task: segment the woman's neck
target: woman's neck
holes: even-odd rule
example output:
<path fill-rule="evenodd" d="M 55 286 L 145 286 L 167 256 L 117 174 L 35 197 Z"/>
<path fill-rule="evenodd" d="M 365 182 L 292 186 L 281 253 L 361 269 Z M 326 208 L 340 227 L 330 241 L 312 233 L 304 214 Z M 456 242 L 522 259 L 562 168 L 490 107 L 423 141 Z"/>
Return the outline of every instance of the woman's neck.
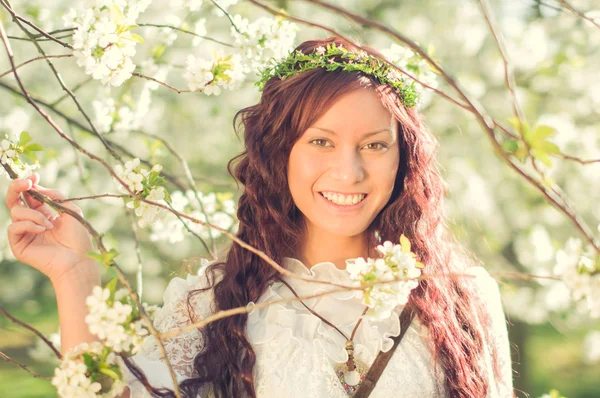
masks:
<path fill-rule="evenodd" d="M 333 262 L 337 268 L 342 269 L 346 268 L 345 260 L 358 257 L 368 257 L 367 233 L 354 236 L 341 236 L 332 234 L 327 231 L 312 229 L 304 236 L 303 242 L 297 250 L 296 257 L 306 265 L 309 269 L 315 264 L 322 262 Z"/>

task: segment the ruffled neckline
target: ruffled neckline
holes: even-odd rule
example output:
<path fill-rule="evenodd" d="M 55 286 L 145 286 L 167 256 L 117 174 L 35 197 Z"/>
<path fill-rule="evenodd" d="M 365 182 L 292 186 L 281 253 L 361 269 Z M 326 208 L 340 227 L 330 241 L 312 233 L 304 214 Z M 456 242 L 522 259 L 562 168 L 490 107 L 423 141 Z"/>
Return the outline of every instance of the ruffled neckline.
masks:
<path fill-rule="evenodd" d="M 306 351 L 313 352 L 318 346 L 335 362 L 347 361 L 347 354 L 344 347 L 346 340 L 339 332 L 308 311 L 298 300 L 273 305 L 260 309 L 255 308 L 249 313 L 248 324 L 248 334 L 253 344 L 257 345 L 266 344 L 276 338 L 284 345 L 293 342 L 299 343 Z M 354 335 L 355 357 L 368 363 L 372 362 L 379 351 L 389 351 L 393 345 L 393 338 L 400 333 L 399 315 L 403 307 L 399 305 L 387 319 L 376 321 L 363 319 Z M 357 291 L 344 291 L 304 300 L 305 304 L 350 337 L 353 329 L 365 308 Z M 320 262 L 308 268 L 300 260 L 290 257 L 285 257 L 283 263 L 285 269 L 309 279 L 328 281 L 336 284 L 351 285 L 352 281 L 347 271 L 336 267 L 333 262 Z M 301 297 L 339 289 L 335 286 L 307 282 L 288 276 L 282 277 L 296 292 Z M 276 301 L 295 297 L 288 287 L 280 281 L 276 281 L 268 287 L 257 303 Z"/>

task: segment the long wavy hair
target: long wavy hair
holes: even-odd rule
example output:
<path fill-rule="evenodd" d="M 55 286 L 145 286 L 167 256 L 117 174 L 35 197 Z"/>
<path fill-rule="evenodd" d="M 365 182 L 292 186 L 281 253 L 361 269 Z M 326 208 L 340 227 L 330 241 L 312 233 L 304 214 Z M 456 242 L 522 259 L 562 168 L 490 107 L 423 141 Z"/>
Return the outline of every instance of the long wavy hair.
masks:
<path fill-rule="evenodd" d="M 477 263 L 473 255 L 457 244 L 444 223 L 442 207 L 446 186 L 438 171 L 439 165 L 436 160 L 437 140 L 426 130 L 415 108 L 406 108 L 388 85 L 381 84 L 376 78 L 357 71 L 348 72 L 339 70 L 328 72 L 322 69 L 313 69 L 283 80 L 272 78 L 266 84 L 259 103 L 240 110 L 234 118 L 234 128 L 239 136 L 240 121 L 246 149 L 228 163 L 228 171 L 245 188 L 239 200 L 237 215 L 240 223 L 237 237 L 265 253 L 278 263 L 294 252 L 302 236 L 302 215 L 295 205 L 288 187 L 287 164 L 292 147 L 304 132 L 341 96 L 362 87 L 370 87 L 378 93 L 384 106 L 392 113 L 398 124 L 399 166 L 391 198 L 366 231 L 372 236 L 377 231 L 382 240 L 397 241 L 402 233 L 410 239 L 413 250 L 425 266 L 424 273 L 439 276 L 421 281 L 418 287 L 411 293 L 409 303 L 429 333 L 429 345 L 434 358 L 443 370 L 446 390 L 450 397 L 486 397 L 489 386 L 487 372 L 483 366 L 484 346 L 488 345 L 494 357 L 494 375 L 498 377 L 498 365 L 489 334 L 490 321 L 474 285 L 466 279 L 449 275 L 463 273 L 466 268 Z M 200 330 L 204 348 L 194 359 L 195 376 L 180 383 L 181 392 L 189 398 L 211 387 L 217 397 L 256 397 L 253 374 L 257 356 L 246 333 L 247 313 L 216 320 Z M 214 263 L 206 270 L 212 286 L 190 292 L 188 306 L 193 295 L 214 288 L 214 310 L 226 310 L 256 302 L 277 276 L 277 272 L 261 258 L 233 243 L 223 261 Z M 342 44 L 346 49 L 357 50 L 352 44 L 339 38 L 306 41 L 296 48 L 306 54 L 330 43 Z M 128 367 L 158 397 L 174 396 L 170 389 L 152 389 L 143 373 L 128 360 Z M 382 55 L 367 46 L 374 54 Z"/>

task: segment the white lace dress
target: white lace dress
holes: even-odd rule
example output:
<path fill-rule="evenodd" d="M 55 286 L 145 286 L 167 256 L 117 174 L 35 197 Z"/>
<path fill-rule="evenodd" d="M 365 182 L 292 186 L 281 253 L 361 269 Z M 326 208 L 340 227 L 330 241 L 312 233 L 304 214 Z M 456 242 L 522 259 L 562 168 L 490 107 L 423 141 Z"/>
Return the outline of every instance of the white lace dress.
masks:
<path fill-rule="evenodd" d="M 251 310 L 247 326 L 248 336 L 256 352 L 255 385 L 258 397 L 325 397 L 342 398 L 348 397 L 334 373 L 334 364 L 346 361 L 345 340 L 338 332 L 313 315 L 298 301 Z M 442 368 L 435 366 L 427 344 L 428 332 L 415 318 L 377 383 L 370 397 L 445 397 Z M 477 285 L 486 303 L 492 318 L 492 337 L 498 351 L 502 377 L 500 382 L 494 382 L 491 355 L 486 351 L 484 367 L 488 373 L 491 387 L 488 397 L 512 397 L 512 375 L 506 324 L 497 284 L 482 267 L 473 267 L 468 271 L 476 276 Z M 174 278 L 169 284 L 164 295 L 164 305 L 155 318 L 156 327 L 162 332 L 182 327 L 190 322 L 187 313 L 186 299 L 188 291 L 206 286 L 206 275 L 188 275 L 186 279 Z M 399 315 L 402 309 L 400 305 L 389 318 L 383 321 L 362 321 L 355 335 L 355 358 L 371 365 L 379 351 L 388 351 L 393 345 L 392 338 L 400 333 Z M 343 292 L 308 300 L 306 304 L 349 336 L 364 307 L 354 292 Z M 193 330 L 165 341 L 167 354 L 180 382 L 193 376 L 193 359 L 203 346 L 198 331 Z M 153 386 L 173 388 L 172 380 L 153 337 L 149 337 L 133 359 L 144 372 Z M 337 283 L 350 284 L 348 273 L 329 262 L 318 263 L 309 269 L 296 259 L 286 258 L 283 266 L 293 272 Z M 329 286 L 285 278 L 301 297 L 334 288 Z M 258 302 L 272 301 L 293 296 L 289 289 L 279 281 L 269 286 Z M 204 317 L 211 313 L 212 290 L 194 296 L 192 303 L 198 316 Z M 150 397 L 141 383 L 128 370 L 124 376 L 133 398 Z"/>

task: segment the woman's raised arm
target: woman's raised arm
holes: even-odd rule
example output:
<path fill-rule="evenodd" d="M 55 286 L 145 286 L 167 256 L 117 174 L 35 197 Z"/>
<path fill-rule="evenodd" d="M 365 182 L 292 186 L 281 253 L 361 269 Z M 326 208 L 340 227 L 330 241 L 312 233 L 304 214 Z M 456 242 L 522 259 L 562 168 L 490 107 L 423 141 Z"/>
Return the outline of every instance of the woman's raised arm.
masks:
<path fill-rule="evenodd" d="M 9 209 L 12 222 L 7 229 L 10 247 L 17 260 L 36 268 L 50 279 L 55 290 L 58 308 L 61 336 L 62 353 L 83 342 L 92 342 L 98 339 L 89 332 L 85 319 L 87 313 L 86 298 L 91 293 L 94 286 L 100 285 L 100 268 L 85 254 L 93 249 L 91 237 L 85 228 L 75 219 L 67 214 L 57 214 L 47 205 L 39 202 L 26 193 L 29 189 L 33 189 L 53 199 L 65 199 L 64 195 L 58 191 L 37 185 L 40 176 L 35 172 L 30 178 L 13 180 L 9 186 L 5 200 L 5 204 Z M 82 210 L 71 202 L 63 202 L 64 206 L 82 215 Z M 24 193 L 28 208 L 19 196 Z"/>

